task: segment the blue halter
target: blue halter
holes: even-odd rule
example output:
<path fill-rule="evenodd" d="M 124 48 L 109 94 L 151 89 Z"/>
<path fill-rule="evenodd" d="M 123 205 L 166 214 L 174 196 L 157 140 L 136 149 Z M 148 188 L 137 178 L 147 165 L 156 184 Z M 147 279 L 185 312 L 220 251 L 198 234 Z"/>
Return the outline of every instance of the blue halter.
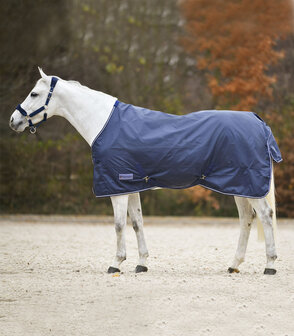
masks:
<path fill-rule="evenodd" d="M 28 122 L 30 127 L 29 129 L 32 134 L 36 133 L 36 130 L 38 126 L 42 123 L 47 120 L 47 113 L 44 113 L 43 119 L 38 123 L 37 124 L 33 124 L 33 123 L 30 118 L 31 118 L 34 116 L 47 109 L 55 87 L 58 80 L 58 78 L 56 77 L 52 77 L 51 81 L 50 88 L 45 104 L 41 107 L 33 112 L 29 114 L 22 108 L 20 104 L 15 108 L 28 120 Z"/>

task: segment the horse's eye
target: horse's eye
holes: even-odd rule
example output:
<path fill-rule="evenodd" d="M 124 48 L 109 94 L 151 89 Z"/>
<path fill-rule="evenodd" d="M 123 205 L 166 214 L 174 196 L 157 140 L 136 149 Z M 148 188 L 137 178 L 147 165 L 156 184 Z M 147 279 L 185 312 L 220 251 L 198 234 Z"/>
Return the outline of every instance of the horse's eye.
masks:
<path fill-rule="evenodd" d="M 32 92 L 31 95 L 31 97 L 35 97 L 39 95 L 35 92 Z"/>

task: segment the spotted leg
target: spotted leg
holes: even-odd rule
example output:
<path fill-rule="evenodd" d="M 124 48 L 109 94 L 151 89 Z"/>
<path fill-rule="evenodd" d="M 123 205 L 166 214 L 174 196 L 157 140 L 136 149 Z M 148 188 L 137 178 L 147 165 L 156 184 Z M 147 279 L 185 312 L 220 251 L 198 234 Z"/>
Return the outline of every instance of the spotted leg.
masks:
<path fill-rule="evenodd" d="M 274 263 L 277 257 L 273 229 L 273 211 L 269 205 L 268 201 L 264 198 L 260 199 L 249 199 L 250 203 L 255 210 L 257 215 L 261 221 L 263 226 L 265 239 L 266 251 L 267 262 L 264 274 L 275 274 L 276 272 L 274 267 Z"/>
<path fill-rule="evenodd" d="M 138 245 L 139 259 L 138 264 L 136 267 L 136 273 L 142 272 L 146 272 L 148 269 L 146 263 L 148 255 L 148 251 L 146 245 L 143 229 L 143 219 L 141 207 L 140 197 L 139 193 L 135 193 L 130 195 L 129 196 L 128 211 L 130 216 L 133 228 L 136 234 Z"/>
<path fill-rule="evenodd" d="M 239 273 L 238 267 L 245 259 L 245 255 L 248 243 L 251 227 L 252 222 L 254 217 L 254 213 L 252 207 L 249 202 L 248 199 L 240 197 L 235 197 L 235 201 L 238 209 L 240 224 L 240 232 L 238 244 L 233 263 L 231 267 L 228 270 L 229 273 Z"/>
<path fill-rule="evenodd" d="M 108 270 L 108 273 L 113 273 L 120 272 L 119 266 L 126 258 L 125 230 L 126 226 L 127 215 L 128 199 L 129 195 L 123 195 L 119 196 L 115 196 L 111 197 L 112 204 L 114 213 L 114 219 L 115 229 L 117 237 L 117 250 L 116 255 L 111 265 Z"/>

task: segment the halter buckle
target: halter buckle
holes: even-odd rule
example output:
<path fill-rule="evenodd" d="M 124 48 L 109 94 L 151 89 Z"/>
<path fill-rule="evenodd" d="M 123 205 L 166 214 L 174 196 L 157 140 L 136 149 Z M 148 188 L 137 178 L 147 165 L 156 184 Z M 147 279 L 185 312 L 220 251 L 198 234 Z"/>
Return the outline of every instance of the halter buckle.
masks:
<path fill-rule="evenodd" d="M 29 129 L 29 130 L 31 134 L 35 134 L 37 129 L 36 128 L 35 126 L 31 126 Z"/>

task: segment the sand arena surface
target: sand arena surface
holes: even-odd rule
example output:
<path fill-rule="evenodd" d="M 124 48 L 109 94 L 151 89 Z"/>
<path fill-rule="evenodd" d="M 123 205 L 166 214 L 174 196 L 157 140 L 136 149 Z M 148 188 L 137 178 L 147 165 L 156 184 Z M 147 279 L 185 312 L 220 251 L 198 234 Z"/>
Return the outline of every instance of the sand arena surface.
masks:
<path fill-rule="evenodd" d="M 2 216 L 0 220 L 0 335 L 6 336 L 19 335 L 63 335 L 109 336 L 144 335 L 217 335 L 267 335 L 294 336 L 294 221 L 281 221 L 278 236 L 278 258 L 276 265 L 278 272 L 275 276 L 263 276 L 265 264 L 264 244 L 257 242 L 255 227 L 250 238 L 246 262 L 240 266 L 241 273 L 231 275 L 225 272 L 232 261 L 237 243 L 239 231 L 237 219 L 161 218 L 145 218 L 145 233 L 150 256 L 148 273 L 135 274 L 134 270 L 137 263 L 137 249 L 135 235 L 129 224 L 127 230 L 127 259 L 121 267 L 123 273 L 119 276 L 108 275 L 106 271 L 115 253 L 115 233 L 111 218 L 79 217 L 66 217 Z"/>

